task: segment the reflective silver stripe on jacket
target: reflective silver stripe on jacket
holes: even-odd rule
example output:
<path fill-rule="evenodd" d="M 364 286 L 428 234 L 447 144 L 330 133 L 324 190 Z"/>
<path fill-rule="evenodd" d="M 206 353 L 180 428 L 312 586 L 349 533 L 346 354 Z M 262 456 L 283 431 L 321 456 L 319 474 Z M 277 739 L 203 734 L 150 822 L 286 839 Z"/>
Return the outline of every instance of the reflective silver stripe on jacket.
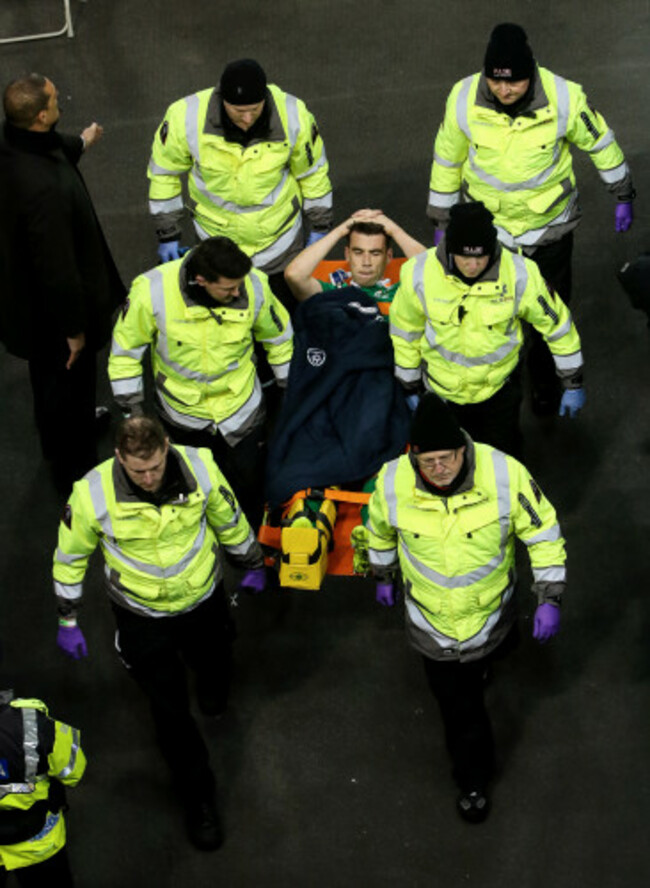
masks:
<path fill-rule="evenodd" d="M 243 205 L 230 201 L 225 200 L 209 190 L 205 183 L 198 167 L 194 165 L 191 175 L 197 188 L 208 201 L 221 209 L 238 214 L 254 213 L 275 205 L 290 175 L 289 170 L 285 169 L 282 174 L 281 180 L 262 200 L 259 204 L 251 205 Z"/>
<path fill-rule="evenodd" d="M 128 349 L 125 348 L 120 345 L 113 335 L 111 346 L 111 355 L 118 357 L 126 357 L 140 362 L 142 359 L 148 347 L 148 344 Z"/>
<path fill-rule="evenodd" d="M 424 274 L 427 257 L 427 251 L 416 255 L 412 275 L 412 285 L 414 290 L 420 301 L 424 315 L 428 317 L 424 287 Z"/>
<path fill-rule="evenodd" d="M 388 510 L 388 522 L 393 528 L 398 528 L 397 517 L 397 498 L 395 486 L 395 482 L 398 466 L 398 461 L 394 460 L 387 464 L 384 480 L 384 496 Z"/>
<path fill-rule="evenodd" d="M 81 583 L 75 584 L 65 584 L 55 580 L 54 583 L 54 592 L 57 597 L 69 601 L 74 601 L 82 598 L 83 591 L 83 587 Z"/>
<path fill-rule="evenodd" d="M 80 561 L 84 561 L 88 557 L 86 554 L 68 553 L 65 552 L 58 546 L 55 555 L 55 560 L 60 563 L 68 565 L 72 565 Z"/>
<path fill-rule="evenodd" d="M 292 339 L 293 335 L 292 327 L 290 321 L 288 321 L 284 331 L 275 337 L 259 338 L 257 341 L 261 343 L 265 343 L 271 345 L 280 345 Z"/>
<path fill-rule="evenodd" d="M 372 547 L 368 547 L 368 552 L 370 564 L 375 567 L 390 567 L 395 563 L 397 556 L 397 549 L 393 548 L 385 550 L 379 550 Z"/>
<path fill-rule="evenodd" d="M 593 154 L 598 153 L 608 147 L 615 142 L 615 133 L 609 128 L 605 133 L 592 148 L 588 149 L 588 153 Z"/>
<path fill-rule="evenodd" d="M 171 579 L 182 573 L 203 548 L 206 536 L 207 523 L 203 515 L 199 524 L 199 530 L 190 549 L 183 556 L 179 561 L 167 567 L 162 567 L 146 562 L 140 561 L 127 555 L 113 539 L 107 537 L 102 539 L 102 544 L 105 548 L 115 559 L 129 568 L 157 579 Z"/>
<path fill-rule="evenodd" d="M 0 799 L 1 799 L 10 794 L 25 794 L 32 793 L 35 789 L 35 783 L 11 783 L 9 784 L 4 784 L 0 785 Z"/>
<path fill-rule="evenodd" d="M 33 782 L 37 776 L 39 759 L 38 746 L 37 712 L 33 709 L 27 708 L 21 708 L 23 727 L 23 744 L 25 759 L 25 782 Z"/>
<path fill-rule="evenodd" d="M 303 212 L 307 213 L 311 210 L 317 208 L 332 208 L 333 202 L 332 192 L 330 191 L 324 196 L 316 198 L 304 198 L 303 203 Z"/>
<path fill-rule="evenodd" d="M 603 182 L 607 184 L 614 184 L 622 180 L 629 175 L 629 168 L 627 162 L 624 162 L 614 168 L 607 170 L 598 170 L 599 175 Z"/>
<path fill-rule="evenodd" d="M 556 368 L 562 371 L 571 370 L 583 366 L 583 361 L 581 351 L 580 351 L 567 355 L 558 355 L 554 354 L 552 355 Z"/>
<path fill-rule="evenodd" d="M 521 345 L 516 332 L 511 332 L 509 340 L 493 352 L 474 357 L 466 356 L 458 352 L 452 351 L 437 343 L 437 334 L 431 323 L 427 320 L 425 331 L 425 338 L 432 349 L 449 362 L 465 367 L 473 367 L 498 363 Z"/>
<path fill-rule="evenodd" d="M 536 583 L 542 582 L 555 583 L 566 582 L 566 570 L 565 566 L 550 566 L 552 567 L 538 568 L 533 567 L 533 576 Z"/>
<path fill-rule="evenodd" d="M 281 364 L 269 364 L 274 374 L 275 379 L 278 381 L 287 381 L 290 369 L 290 360 Z"/>
<path fill-rule="evenodd" d="M 195 94 L 185 97 L 186 108 L 185 117 L 185 134 L 188 147 L 196 166 L 199 162 L 199 146 L 198 123 L 199 95 Z"/>
<path fill-rule="evenodd" d="M 492 450 L 492 461 L 497 490 L 497 499 L 501 537 L 500 545 L 502 554 L 504 555 L 510 532 L 511 507 L 510 484 L 510 479 L 508 465 L 505 455 L 501 451 Z"/>
<path fill-rule="evenodd" d="M 211 491 L 213 486 L 210 477 L 208 469 L 202 459 L 194 448 L 187 448 L 184 452 L 188 462 L 189 462 L 196 477 L 199 487 L 207 498 Z"/>
<path fill-rule="evenodd" d="M 116 398 L 121 397 L 139 394 L 144 392 L 143 376 L 137 376 L 128 378 L 111 380 L 111 387 L 113 394 Z"/>
<path fill-rule="evenodd" d="M 287 115 L 288 138 L 292 149 L 294 148 L 300 133 L 300 120 L 298 108 L 298 101 L 296 97 L 288 93 L 285 93 L 285 104 Z"/>
<path fill-rule="evenodd" d="M 163 167 L 158 164 L 151 157 L 149 164 L 148 169 L 151 174 L 155 175 L 172 176 L 177 177 L 181 175 L 181 172 L 178 170 L 173 170 Z"/>
<path fill-rule="evenodd" d="M 254 300 L 254 308 L 253 323 L 257 322 L 259 314 L 264 304 L 264 287 L 262 281 L 256 274 L 253 273 L 248 275 L 248 282 L 250 283 L 253 290 Z"/>
<path fill-rule="evenodd" d="M 458 203 L 460 196 L 460 192 L 459 190 L 452 192 L 442 192 L 430 190 L 429 195 L 429 206 L 442 208 L 443 209 L 448 209 Z"/>
<path fill-rule="evenodd" d="M 97 469 L 93 469 L 86 475 L 91 501 L 96 519 L 100 526 L 103 534 L 107 537 L 113 537 L 113 531 L 111 519 L 108 510 L 102 482 L 102 477 Z"/>
<path fill-rule="evenodd" d="M 504 559 L 504 552 L 500 552 L 486 563 L 465 574 L 459 574 L 449 577 L 434 570 L 416 558 L 406 545 L 400 531 L 399 538 L 400 552 L 416 571 L 430 582 L 447 589 L 465 588 L 475 584 L 486 578 L 500 566 Z"/>
<path fill-rule="evenodd" d="M 236 510 L 233 514 L 233 518 L 228 522 L 218 527 L 213 528 L 216 534 L 218 535 L 223 533 L 230 529 L 234 528 L 238 523 L 242 514 L 241 508 L 238 506 Z"/>
<path fill-rule="evenodd" d="M 172 360 L 169 353 L 166 316 L 166 307 L 164 291 L 164 279 L 161 270 L 157 268 L 147 272 L 145 276 L 149 278 L 151 306 L 159 333 L 157 340 L 156 351 L 161 360 L 181 377 L 205 384 L 211 384 L 239 367 L 239 360 L 232 361 L 224 370 L 214 374 L 206 374 L 188 368 Z M 133 389 L 129 388 L 127 393 Z"/>
<path fill-rule="evenodd" d="M 512 597 L 514 592 L 514 586 L 509 584 L 502 594 L 501 601 L 501 606 L 488 616 L 480 631 L 469 639 L 462 642 L 445 635 L 438 630 L 427 620 L 411 595 L 407 593 L 405 597 L 406 609 L 412 624 L 427 634 L 443 650 L 456 649 L 460 648 L 466 651 L 479 649 L 488 641 L 494 627 L 500 618 L 503 607 Z"/>
<path fill-rule="evenodd" d="M 295 179 L 298 181 L 307 177 L 311 175 L 327 163 L 327 159 L 324 147 L 321 156 L 317 162 L 316 162 L 305 172 L 295 176 Z M 330 198 L 330 206 L 331 204 L 331 196 Z"/>
<path fill-rule="evenodd" d="M 470 145 L 468 158 L 470 166 L 475 175 L 483 182 L 496 190 L 508 192 L 536 189 L 545 183 L 553 173 L 559 161 L 561 152 L 559 143 L 555 143 L 553 154 L 550 164 L 545 170 L 526 180 L 518 182 L 506 182 L 484 171 L 476 162 L 477 152 L 473 145 Z"/>
<path fill-rule="evenodd" d="M 229 417 L 218 424 L 219 430 L 226 440 L 232 446 L 231 441 L 235 442 L 241 439 L 243 430 L 251 427 L 251 421 L 262 405 L 263 397 L 262 389 L 259 380 L 256 375 L 253 390 L 245 403 Z"/>
<path fill-rule="evenodd" d="M 459 168 L 463 166 L 463 162 L 454 162 L 446 159 L 442 157 L 434 151 L 434 162 L 442 166 L 449 168 Z"/>
<path fill-rule="evenodd" d="M 395 377 L 405 383 L 411 383 L 419 381 L 421 377 L 421 368 L 404 368 L 398 365 L 395 365 L 394 372 Z"/>
<path fill-rule="evenodd" d="M 526 539 L 522 539 L 522 542 L 527 546 L 532 546 L 539 543 L 550 542 L 555 542 L 561 539 L 561 531 L 560 526 L 557 522 L 554 526 L 533 536 Z"/>
<path fill-rule="evenodd" d="M 422 335 L 421 331 L 405 331 L 398 327 L 393 321 L 389 321 L 389 332 L 391 336 L 396 336 L 408 342 L 412 342 L 420 339 Z"/>
<path fill-rule="evenodd" d="M 558 141 L 564 139 L 567 133 L 570 111 L 570 98 L 568 84 L 565 79 L 557 75 L 553 75 L 556 92 L 557 108 L 558 119 L 556 137 Z"/>
<path fill-rule="evenodd" d="M 498 225 L 496 225 L 498 239 L 504 245 L 510 249 L 514 249 L 518 246 L 527 247 L 531 247 L 537 244 L 541 240 L 548 230 L 557 225 L 562 225 L 572 220 L 575 215 L 577 200 L 577 193 L 575 188 L 571 193 L 567 204 L 561 213 L 548 223 L 536 229 L 530 229 L 515 237 L 514 237 L 505 229 Z"/>
<path fill-rule="evenodd" d="M 456 120 L 459 127 L 469 141 L 471 142 L 471 133 L 468 121 L 468 96 L 474 80 L 474 74 L 463 79 L 462 85 L 457 96 L 456 109 Z"/>
<path fill-rule="evenodd" d="M 546 341 L 550 343 L 557 341 L 570 332 L 572 325 L 572 319 L 570 315 L 565 323 L 555 331 L 546 337 Z"/>
<path fill-rule="evenodd" d="M 225 551 L 235 556 L 245 556 L 256 543 L 256 539 L 251 529 L 246 539 L 242 542 L 238 544 L 229 544 L 221 543 Z"/>
<path fill-rule="evenodd" d="M 216 423 L 212 420 L 208 418 L 194 416 L 190 414 L 182 413 L 174 409 L 164 397 L 162 393 L 157 388 L 156 393 L 158 398 L 158 402 L 162 410 L 172 422 L 180 427 L 195 430 L 204 430 L 208 429 L 213 432 L 216 427 Z"/>
<path fill-rule="evenodd" d="M 149 210 L 152 215 L 166 214 L 185 209 L 182 196 L 179 195 L 166 199 L 149 200 Z"/>
<path fill-rule="evenodd" d="M 70 756 L 67 764 L 56 776 L 57 779 L 63 780 L 69 776 L 73 771 L 75 767 L 78 752 L 80 748 L 80 734 L 79 730 L 73 727 L 71 728 L 72 736 Z"/>
<path fill-rule="evenodd" d="M 298 212 L 294 221 L 288 230 L 283 233 L 276 241 L 267 248 L 255 254 L 251 257 L 254 266 L 258 268 L 264 268 L 265 265 L 269 265 L 287 251 L 298 237 L 302 230 L 302 214 Z"/>
<path fill-rule="evenodd" d="M 506 331 L 510 336 L 518 323 L 517 320 L 522 299 L 528 283 L 528 272 L 525 260 L 518 254 L 516 253 L 511 255 L 515 272 L 515 294 L 513 314 Z M 503 256 L 501 261 L 504 261 Z"/>

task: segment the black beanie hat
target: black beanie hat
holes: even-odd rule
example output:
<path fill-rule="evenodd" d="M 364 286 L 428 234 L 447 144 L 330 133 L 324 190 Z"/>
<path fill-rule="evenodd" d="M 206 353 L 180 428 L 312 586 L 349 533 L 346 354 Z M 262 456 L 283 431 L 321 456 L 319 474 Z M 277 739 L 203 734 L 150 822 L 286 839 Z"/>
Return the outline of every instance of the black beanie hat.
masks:
<path fill-rule="evenodd" d="M 446 246 L 447 252 L 456 255 L 474 257 L 489 256 L 493 254 L 496 248 L 497 233 L 493 223 L 493 217 L 490 211 L 479 201 L 454 205 L 450 212 L 450 219 L 446 232 Z"/>
<path fill-rule="evenodd" d="M 484 70 L 485 76 L 491 79 L 518 81 L 532 78 L 535 68 L 535 60 L 527 38 L 526 32 L 518 25 L 510 23 L 503 23 L 496 26 L 491 33 L 484 60 Z"/>
<path fill-rule="evenodd" d="M 434 393 L 430 392 L 422 396 L 416 409 L 412 420 L 409 441 L 414 454 L 445 450 L 454 450 L 465 445 L 466 441 L 456 418 L 445 402 Z"/>
<path fill-rule="evenodd" d="M 220 92 L 222 100 L 234 105 L 250 105 L 258 103 L 265 99 L 267 82 L 266 75 L 259 63 L 251 59 L 242 59 L 228 64 L 224 70 L 220 82 Z"/>

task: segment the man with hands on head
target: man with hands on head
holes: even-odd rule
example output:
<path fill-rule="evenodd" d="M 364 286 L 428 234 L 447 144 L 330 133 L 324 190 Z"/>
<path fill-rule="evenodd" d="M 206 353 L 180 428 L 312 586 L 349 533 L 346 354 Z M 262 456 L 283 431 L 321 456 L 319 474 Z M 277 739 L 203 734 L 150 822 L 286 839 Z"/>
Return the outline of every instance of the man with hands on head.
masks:
<path fill-rule="evenodd" d="M 554 509 L 521 462 L 491 447 L 473 441 L 460 427 L 453 413 L 435 393 L 424 394 L 415 412 L 410 435 L 411 452 L 384 465 L 369 503 L 367 527 L 370 565 L 377 580 L 376 599 L 382 605 L 394 606 L 396 576 L 402 575 L 407 634 L 410 645 L 421 654 L 430 687 L 439 704 L 453 766 L 453 776 L 459 787 L 458 811 L 465 820 L 476 823 L 485 819 L 489 810 L 488 785 L 494 771 L 494 746 L 491 727 L 483 698 L 486 669 L 492 660 L 509 649 L 515 624 L 515 539 L 521 540 L 527 548 L 533 572 L 533 592 L 537 600 L 532 637 L 543 643 L 559 632 L 560 602 L 566 580 L 564 542 Z"/>
<path fill-rule="evenodd" d="M 104 558 L 104 580 L 117 624 L 116 645 L 121 660 L 149 699 L 159 744 L 184 807 L 189 838 L 199 849 L 217 849 L 224 839 L 215 805 L 215 780 L 209 762 L 208 751 L 191 714 L 184 663 L 195 673 L 198 708 L 206 715 L 219 716 L 226 708 L 229 687 L 233 625 L 226 604 L 219 550 L 246 571 L 241 586 L 255 593 L 266 587 L 262 551 L 230 487 L 207 450 L 172 445 L 157 420 L 140 415 L 123 421 L 118 430 L 114 457 L 97 466 L 75 484 L 61 520 L 53 570 L 59 617 L 58 646 L 76 660 L 88 656 L 85 638 L 77 622 L 89 558 L 99 545 Z"/>
<path fill-rule="evenodd" d="M 305 248 L 285 269 L 285 278 L 296 299 L 302 301 L 318 293 L 344 286 L 356 285 L 375 300 L 390 302 L 398 285 L 382 279 L 386 268 L 393 257 L 392 245 L 394 241 L 408 259 L 425 250 L 424 246 L 409 235 L 379 209 L 363 209 L 357 211 L 315 243 Z M 349 273 L 336 273 L 335 281 L 323 281 L 313 275 L 320 264 L 341 239 L 345 239 L 345 258 L 349 266 Z"/>

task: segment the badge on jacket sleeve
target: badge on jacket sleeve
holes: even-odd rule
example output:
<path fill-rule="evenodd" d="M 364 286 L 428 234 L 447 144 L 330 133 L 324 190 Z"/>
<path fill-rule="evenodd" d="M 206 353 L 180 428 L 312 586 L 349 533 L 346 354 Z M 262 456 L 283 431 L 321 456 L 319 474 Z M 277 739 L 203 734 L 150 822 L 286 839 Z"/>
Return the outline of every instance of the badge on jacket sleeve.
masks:
<path fill-rule="evenodd" d="M 168 122 L 166 119 L 162 124 L 160 128 L 159 133 L 160 139 L 163 145 L 165 145 L 168 136 L 169 126 Z"/>

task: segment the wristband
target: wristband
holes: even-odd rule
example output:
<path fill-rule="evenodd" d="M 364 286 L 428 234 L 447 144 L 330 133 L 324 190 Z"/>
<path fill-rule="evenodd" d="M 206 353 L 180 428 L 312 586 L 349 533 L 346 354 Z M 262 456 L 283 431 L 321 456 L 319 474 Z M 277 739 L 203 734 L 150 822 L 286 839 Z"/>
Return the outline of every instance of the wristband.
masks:
<path fill-rule="evenodd" d="M 70 628 L 76 626 L 77 622 L 76 618 L 72 617 L 69 618 L 59 617 L 58 622 L 59 626 Z"/>

